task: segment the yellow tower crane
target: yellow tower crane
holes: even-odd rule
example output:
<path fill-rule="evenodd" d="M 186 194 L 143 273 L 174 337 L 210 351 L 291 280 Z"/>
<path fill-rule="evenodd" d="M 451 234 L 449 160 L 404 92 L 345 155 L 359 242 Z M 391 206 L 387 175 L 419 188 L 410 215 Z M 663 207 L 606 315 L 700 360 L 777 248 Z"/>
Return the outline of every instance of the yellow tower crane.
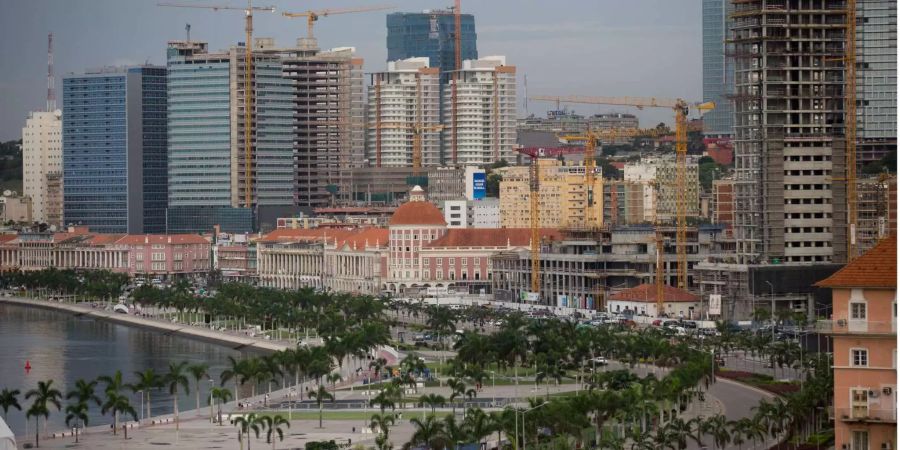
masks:
<path fill-rule="evenodd" d="M 334 15 L 361 12 L 365 12 L 394 9 L 394 6 L 381 5 L 381 6 L 362 7 L 334 9 L 325 9 L 316 11 L 310 10 L 302 12 L 283 12 L 282 15 L 289 18 L 296 18 L 305 17 L 307 21 L 307 39 L 314 39 L 313 27 L 315 23 L 319 18 Z"/>
<path fill-rule="evenodd" d="M 686 235 L 687 225 L 686 221 L 687 209 L 685 195 L 678 195 L 684 192 L 686 174 L 687 132 L 688 127 L 687 118 L 690 107 L 695 109 L 702 114 L 715 108 L 714 102 L 698 103 L 689 103 L 682 99 L 670 99 L 650 97 L 600 97 L 578 96 L 535 96 L 528 99 L 542 101 L 549 101 L 557 103 L 574 103 L 623 106 L 632 106 L 641 109 L 649 107 L 666 108 L 672 109 L 675 113 L 676 157 L 676 238 L 678 269 L 678 288 L 687 289 L 687 242 Z"/>
<path fill-rule="evenodd" d="M 226 10 L 243 11 L 245 15 L 245 31 L 246 35 L 245 50 L 244 99 L 244 141 L 245 159 L 244 163 L 245 177 L 245 207 L 251 208 L 253 201 L 253 184 L 252 137 L 253 121 L 252 84 L 252 47 L 253 11 L 275 12 L 275 6 L 254 7 L 251 0 L 247 0 L 247 8 L 216 5 L 169 3 L 158 3 L 158 6 L 183 8 L 210 9 L 215 11 Z"/>

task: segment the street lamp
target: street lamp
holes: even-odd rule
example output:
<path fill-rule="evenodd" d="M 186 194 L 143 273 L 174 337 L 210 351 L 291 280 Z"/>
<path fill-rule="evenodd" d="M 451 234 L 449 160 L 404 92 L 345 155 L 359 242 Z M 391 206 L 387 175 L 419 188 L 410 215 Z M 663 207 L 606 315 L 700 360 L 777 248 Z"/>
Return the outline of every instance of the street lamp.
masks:
<path fill-rule="evenodd" d="M 139 423 L 142 423 L 144 419 L 144 391 L 140 390 L 136 392 L 140 394 L 140 400 L 141 404 L 140 411 L 140 419 Z"/>
<path fill-rule="evenodd" d="M 206 381 L 211 384 L 210 385 L 209 395 L 210 415 L 210 420 L 212 424 L 214 422 L 213 403 L 212 393 L 213 391 L 214 381 L 211 377 Z"/>
<path fill-rule="evenodd" d="M 523 443 L 526 438 L 525 433 L 525 414 L 532 411 L 547 405 L 550 403 L 548 402 L 544 402 L 539 405 L 529 409 L 522 412 L 522 439 Z M 523 446 L 523 450 L 525 448 L 524 444 Z M 518 444 L 518 439 L 517 441 L 517 446 Z"/>
<path fill-rule="evenodd" d="M 495 376 L 495 372 L 490 370 L 492 382 L 492 403 L 491 401 L 492 407 L 496 405 Z"/>
<path fill-rule="evenodd" d="M 770 290 L 771 311 L 772 331 L 771 333 L 773 349 L 774 349 L 775 339 L 775 326 L 776 322 L 775 313 L 776 304 L 775 306 L 774 288 L 772 284 L 767 280 L 763 281 L 769 286 Z M 774 361 L 772 361 L 773 375 L 773 379 L 776 378 L 776 371 Z"/>
<path fill-rule="evenodd" d="M 292 417 L 293 398 L 297 390 L 293 387 L 291 387 L 288 393 L 288 397 L 289 413 L 288 420 L 290 421 Z"/>

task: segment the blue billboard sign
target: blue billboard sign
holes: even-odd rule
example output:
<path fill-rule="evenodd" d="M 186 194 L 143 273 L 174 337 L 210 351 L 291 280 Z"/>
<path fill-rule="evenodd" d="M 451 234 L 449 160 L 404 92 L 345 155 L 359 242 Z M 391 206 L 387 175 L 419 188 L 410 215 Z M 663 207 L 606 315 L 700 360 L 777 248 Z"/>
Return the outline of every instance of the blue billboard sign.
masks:
<path fill-rule="evenodd" d="M 473 185 L 473 199 L 478 200 L 486 198 L 486 176 L 485 172 L 474 172 L 472 181 Z"/>

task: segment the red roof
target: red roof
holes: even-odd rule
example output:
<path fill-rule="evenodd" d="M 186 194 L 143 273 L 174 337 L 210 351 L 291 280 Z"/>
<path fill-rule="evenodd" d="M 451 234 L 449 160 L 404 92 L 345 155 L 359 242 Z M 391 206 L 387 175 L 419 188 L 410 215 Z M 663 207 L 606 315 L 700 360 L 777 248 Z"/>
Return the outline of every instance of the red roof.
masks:
<path fill-rule="evenodd" d="M 147 243 L 152 244 L 208 244 L 209 240 L 199 235 L 191 234 L 184 234 L 162 235 L 150 234 L 146 235 L 142 234 L 129 234 L 116 241 L 116 244 L 131 245 L 138 245 Z"/>
<path fill-rule="evenodd" d="M 283 242 L 301 242 L 305 241 L 312 242 L 325 240 L 326 238 L 330 241 L 342 239 L 357 231 L 351 228 L 340 229 L 330 228 L 313 228 L 311 229 L 277 229 L 263 236 L 258 242 L 268 243 Z"/>
<path fill-rule="evenodd" d="M 18 237 L 17 234 L 0 234 L 0 244 L 9 242 L 14 240 Z"/>
<path fill-rule="evenodd" d="M 514 246 L 530 246 L 531 238 L 531 230 L 527 228 L 468 228 L 464 229 L 448 229 L 446 234 L 440 238 L 425 245 L 425 248 L 460 247 L 501 247 L 509 245 Z M 558 229 L 541 229 L 541 237 L 545 239 L 560 240 L 561 235 Z"/>
<path fill-rule="evenodd" d="M 656 288 L 656 284 L 640 284 L 642 285 L 622 291 L 611 296 L 610 299 L 615 300 L 632 301 L 652 303 L 657 301 Z M 698 302 L 700 297 L 684 290 L 675 287 L 664 285 L 663 292 L 664 302 Z"/>
<path fill-rule="evenodd" d="M 372 247 L 377 246 L 385 249 L 388 245 L 389 235 L 389 230 L 382 228 L 366 228 L 338 240 L 337 244 L 338 248 L 342 247 L 346 244 L 353 248 L 358 248 L 362 249 L 366 246 Z"/>
<path fill-rule="evenodd" d="M 896 235 L 892 235 L 883 239 L 874 247 L 848 264 L 843 268 L 829 277 L 815 284 L 820 287 L 837 288 L 897 288 L 897 248 Z"/>
<path fill-rule="evenodd" d="M 389 222 L 390 226 L 407 225 L 446 226 L 444 217 L 440 210 L 430 202 L 422 201 L 411 201 L 400 206 L 394 213 Z"/>

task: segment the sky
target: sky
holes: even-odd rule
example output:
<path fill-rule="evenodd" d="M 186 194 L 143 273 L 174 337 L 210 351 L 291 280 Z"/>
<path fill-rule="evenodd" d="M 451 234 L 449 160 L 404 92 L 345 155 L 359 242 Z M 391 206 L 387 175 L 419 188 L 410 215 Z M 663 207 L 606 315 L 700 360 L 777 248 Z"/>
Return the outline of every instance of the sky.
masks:
<path fill-rule="evenodd" d="M 523 78 L 527 77 L 529 95 L 651 96 L 701 100 L 701 0 L 462 0 L 462 12 L 475 14 L 478 56 L 506 55 L 508 64 L 517 66 L 520 116 L 526 115 Z M 60 89 L 63 75 L 103 66 L 150 63 L 164 65 L 166 41 L 184 39 L 186 22 L 191 24 L 191 40 L 209 42 L 211 49 L 223 49 L 245 38 L 242 12 L 159 7 L 156 0 L 4 0 L 0 21 L 0 141 L 19 139 L 28 112 L 46 108 L 47 33 L 54 33 L 54 62 L 59 103 L 62 107 Z M 352 46 L 365 61 L 365 72 L 385 70 L 386 40 L 385 16 L 390 10 L 324 17 L 318 21 L 314 30 L 321 48 Z M 271 37 L 285 46 L 306 33 L 305 20 L 284 18 L 280 12 L 380 5 L 387 1 L 399 11 L 412 12 L 452 5 L 451 0 L 256 0 L 255 6 L 276 6 L 277 13 L 257 13 L 254 17 L 254 37 Z M 601 112 L 630 112 L 639 116 L 642 127 L 673 121 L 670 110 L 583 105 L 570 108 L 585 115 Z M 541 116 L 554 105 L 530 101 L 527 112 Z M 193 0 L 195 4 L 245 5 L 241 0 Z"/>

